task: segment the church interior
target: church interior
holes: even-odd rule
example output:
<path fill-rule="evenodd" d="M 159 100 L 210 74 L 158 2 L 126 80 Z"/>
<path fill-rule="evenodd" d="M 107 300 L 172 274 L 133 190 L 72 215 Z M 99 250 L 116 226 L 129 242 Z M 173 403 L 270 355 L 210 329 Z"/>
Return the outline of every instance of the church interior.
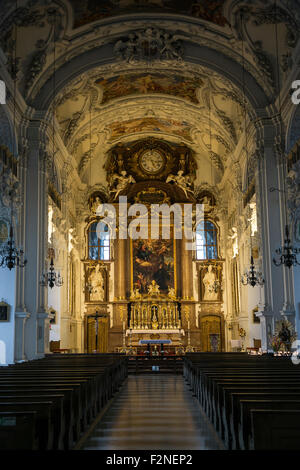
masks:
<path fill-rule="evenodd" d="M 97 415 L 112 402 L 111 407 L 141 393 L 150 394 L 145 413 L 154 414 L 160 400 L 167 417 L 170 403 L 149 393 L 163 393 L 162 377 L 186 419 L 185 407 L 197 415 L 199 405 L 215 429 L 205 442 L 210 449 L 253 449 L 294 446 L 300 437 L 299 371 L 297 354 L 300 337 L 300 194 L 300 62 L 300 0 L 276 0 L 0 0 L 0 435 L 27 448 L 50 449 L 93 448 L 89 428 Z M 38 440 L 29 433 L 40 426 L 41 402 L 30 408 L 18 379 L 34 380 L 30 394 L 40 393 L 59 408 L 58 389 L 49 387 L 48 395 L 36 376 L 51 373 L 57 387 L 67 377 L 73 401 L 78 394 L 79 411 L 70 409 L 68 432 L 54 426 L 53 437 L 42 431 Z M 187 441 L 163 441 L 166 449 L 203 449 L 195 429 Z M 283 434 L 267 438 L 259 433 L 263 422 L 275 427 L 280 413 Z M 220 374 L 235 386 L 233 400 L 214 385 Z M 270 404 L 261 414 L 250 407 L 250 400 L 258 400 L 263 387 Z M 245 398 L 238 396 L 238 374 L 247 375 L 253 397 L 244 386 Z M 124 439 L 120 444 L 124 450 L 145 444 Z M 238 414 L 239 424 L 227 425 L 232 412 Z M 239 399 L 249 400 L 239 412 Z M 282 395 L 290 385 L 289 398 Z M 82 433 L 89 434 L 82 445 Z"/>

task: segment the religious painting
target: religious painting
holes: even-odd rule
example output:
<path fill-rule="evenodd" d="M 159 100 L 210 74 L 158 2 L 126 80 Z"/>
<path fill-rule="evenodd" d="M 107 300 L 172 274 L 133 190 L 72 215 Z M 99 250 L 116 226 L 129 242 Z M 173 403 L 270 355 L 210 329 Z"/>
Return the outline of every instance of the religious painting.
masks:
<path fill-rule="evenodd" d="M 199 269 L 200 289 L 200 293 L 199 297 L 201 302 L 218 302 L 222 301 L 222 264 L 205 262 Z"/>
<path fill-rule="evenodd" d="M 6 303 L 2 301 L 1 303 L 0 301 L 0 322 L 8 322 L 9 320 L 9 316 L 10 306 Z"/>
<path fill-rule="evenodd" d="M 138 74 L 124 74 L 106 78 L 104 77 L 97 79 L 95 83 L 102 88 L 103 92 L 102 105 L 113 99 L 134 94 L 152 94 L 156 93 L 174 95 L 185 99 L 193 103 L 197 104 L 198 102 L 196 94 L 196 89 L 202 86 L 204 82 L 199 78 L 189 78 L 171 73 L 155 73 L 149 74 L 142 73 Z"/>
<path fill-rule="evenodd" d="M 74 23 L 73 27 L 76 28 L 107 17 L 133 13 L 161 13 L 182 14 L 205 20 L 216 24 L 223 27 L 229 23 L 223 14 L 223 7 L 226 0 L 185 0 L 184 2 L 180 0 L 91 0 L 81 1 L 83 0 L 69 0 L 72 6 L 74 14 Z"/>
<path fill-rule="evenodd" d="M 49 247 L 48 250 L 48 259 L 54 258 L 53 259 L 54 261 L 55 257 L 55 249 L 53 247 Z"/>
<path fill-rule="evenodd" d="M 58 324 L 57 323 L 57 312 L 55 310 L 51 310 L 49 313 L 49 321 L 50 325 Z"/>
<path fill-rule="evenodd" d="M 149 290 L 154 280 L 159 287 L 159 294 L 168 294 L 169 289 L 172 288 L 176 289 L 175 256 L 175 244 L 172 237 L 169 239 L 143 239 L 131 240 L 132 272 L 132 290 L 138 289 L 141 294 L 148 294 Z"/>
<path fill-rule="evenodd" d="M 119 138 L 124 135 L 134 134 L 141 132 L 161 132 L 175 135 L 181 138 L 191 141 L 190 130 L 190 125 L 185 121 L 166 120 L 158 118 L 140 118 L 128 121 L 111 123 L 109 126 L 111 130 L 110 140 L 113 140 Z"/>
<path fill-rule="evenodd" d="M 7 222 L 5 220 L 1 219 L 0 220 L 0 245 L 4 243 L 8 240 L 9 231 Z"/>
<path fill-rule="evenodd" d="M 209 335 L 210 345 L 210 350 L 213 352 L 219 352 L 220 348 L 220 335 L 218 334 L 211 334 Z"/>

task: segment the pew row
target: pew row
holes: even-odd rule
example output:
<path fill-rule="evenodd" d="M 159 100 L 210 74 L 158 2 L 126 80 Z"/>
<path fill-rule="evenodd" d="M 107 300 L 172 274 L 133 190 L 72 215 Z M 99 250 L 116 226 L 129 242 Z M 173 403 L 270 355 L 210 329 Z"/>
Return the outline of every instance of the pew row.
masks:
<path fill-rule="evenodd" d="M 294 411 L 296 416 L 300 410 L 300 369 L 287 357 L 251 356 L 245 353 L 190 353 L 184 357 L 184 376 L 189 385 L 191 390 L 212 423 L 227 449 L 241 450 L 256 449 L 263 449 L 265 444 L 267 450 L 279 448 L 276 443 L 279 438 L 262 439 L 263 433 L 259 427 L 258 423 L 272 436 L 267 428 L 270 424 L 275 436 L 275 430 L 283 428 L 283 435 L 290 435 L 288 419 Z M 294 437 L 289 443 L 289 450 L 300 438 L 299 429 L 291 418 L 290 427 Z M 264 414 L 267 418 L 265 422 L 259 421 Z M 281 420 L 285 421 L 281 425 Z"/>
<path fill-rule="evenodd" d="M 0 368 L 0 449 L 63 450 L 72 449 L 92 422 L 118 390 L 128 375 L 127 358 L 121 354 L 97 354 L 89 355 L 85 354 L 57 355 L 53 354 L 37 360 Z M 24 429 L 26 429 L 26 440 L 24 436 Z"/>

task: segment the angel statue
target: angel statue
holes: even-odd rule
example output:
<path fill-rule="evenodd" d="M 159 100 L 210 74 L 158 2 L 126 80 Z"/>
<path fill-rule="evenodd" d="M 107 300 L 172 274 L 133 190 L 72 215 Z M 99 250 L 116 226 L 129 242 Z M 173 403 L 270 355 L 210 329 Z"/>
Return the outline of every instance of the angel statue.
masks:
<path fill-rule="evenodd" d="M 168 297 L 172 299 L 176 299 L 176 295 L 175 290 L 174 288 L 169 287 L 168 293 Z"/>
<path fill-rule="evenodd" d="M 188 175 L 184 176 L 183 175 L 183 170 L 179 170 L 177 174 L 177 175 L 170 174 L 167 178 L 166 183 L 172 182 L 172 181 L 178 185 L 184 192 L 186 197 L 188 197 L 188 191 L 192 193 L 192 189 L 190 189 L 192 185 L 192 183 L 189 176 Z"/>
<path fill-rule="evenodd" d="M 156 295 L 160 293 L 160 289 L 158 284 L 157 284 L 155 280 L 152 280 L 151 284 L 148 287 L 148 294 L 151 295 Z"/>
<path fill-rule="evenodd" d="M 121 175 L 115 173 L 111 176 L 110 181 L 110 192 L 115 193 L 114 200 L 117 199 L 118 195 L 126 188 L 128 184 L 131 184 L 136 182 L 134 178 L 130 175 L 127 176 L 127 172 L 125 170 L 121 170 Z M 116 180 L 117 184 L 115 188 L 112 188 L 112 184 L 113 185 Z"/>
<path fill-rule="evenodd" d="M 139 299 L 141 298 L 141 294 L 138 288 L 136 288 L 132 290 L 131 293 L 131 299 Z"/>

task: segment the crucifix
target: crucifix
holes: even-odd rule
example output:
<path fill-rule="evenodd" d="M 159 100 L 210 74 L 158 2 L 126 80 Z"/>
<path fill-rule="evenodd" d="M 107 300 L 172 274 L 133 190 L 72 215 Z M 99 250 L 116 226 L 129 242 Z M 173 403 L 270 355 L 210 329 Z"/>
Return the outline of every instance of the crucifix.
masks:
<path fill-rule="evenodd" d="M 98 332 L 99 328 L 98 319 L 100 316 L 98 311 L 96 311 L 95 316 L 95 351 L 97 354 L 98 342 Z"/>

